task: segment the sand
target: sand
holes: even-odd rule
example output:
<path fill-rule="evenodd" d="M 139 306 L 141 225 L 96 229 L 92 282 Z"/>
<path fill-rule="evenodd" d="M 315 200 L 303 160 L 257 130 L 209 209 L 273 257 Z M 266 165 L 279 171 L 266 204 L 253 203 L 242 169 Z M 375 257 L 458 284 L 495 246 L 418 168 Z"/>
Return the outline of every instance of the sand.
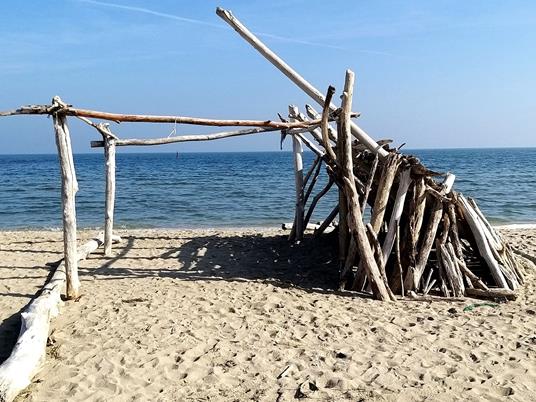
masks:
<path fill-rule="evenodd" d="M 384 303 L 326 290 L 335 285 L 334 262 L 329 241 L 306 240 L 302 246 L 290 246 L 285 239 L 285 232 L 273 229 L 262 232 L 255 230 L 142 230 L 122 232 L 123 243 L 116 247 L 114 258 L 104 258 L 101 250 L 80 265 L 83 297 L 77 302 L 68 302 L 53 323 L 47 362 L 29 389 L 16 399 L 20 401 L 244 401 L 284 401 L 299 398 L 334 401 L 530 401 L 536 393 L 536 283 L 532 267 L 517 301 L 494 307 L 479 307 L 463 312 L 464 307 L 476 302 L 415 302 Z M 45 264 L 61 258 L 61 232 L 0 232 L 0 359 L 6 357 L 18 330 L 17 313 L 43 284 L 49 271 Z M 536 255 L 536 229 L 502 230 L 515 246 L 528 255 Z M 93 233 L 83 232 L 82 241 Z"/>

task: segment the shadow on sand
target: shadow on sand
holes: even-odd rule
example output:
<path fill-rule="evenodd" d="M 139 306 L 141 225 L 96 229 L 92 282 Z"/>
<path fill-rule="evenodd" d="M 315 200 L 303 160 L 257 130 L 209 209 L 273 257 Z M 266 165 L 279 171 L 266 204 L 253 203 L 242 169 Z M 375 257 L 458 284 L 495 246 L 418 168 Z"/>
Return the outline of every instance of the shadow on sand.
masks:
<path fill-rule="evenodd" d="M 81 275 L 98 275 L 100 280 L 114 280 L 130 278 L 165 277 L 189 281 L 202 280 L 220 280 L 233 281 L 254 280 L 282 287 L 298 287 L 305 290 L 323 292 L 336 289 L 338 280 L 338 268 L 335 235 L 329 234 L 316 238 L 308 235 L 300 244 L 291 244 L 285 235 L 264 236 L 260 234 L 228 235 L 224 234 L 191 237 L 185 236 L 130 236 L 126 238 L 126 244 L 118 249 L 118 254 L 98 268 L 81 270 Z M 121 264 L 121 260 L 140 260 L 138 264 L 129 262 L 128 267 Z M 152 246 L 147 246 L 146 241 L 150 241 Z"/>
<path fill-rule="evenodd" d="M 152 236 L 129 236 L 123 239 L 123 243 L 115 247 L 116 253 L 113 258 L 103 259 L 102 250 L 98 251 L 91 257 L 103 261 L 97 268 L 80 268 L 80 276 L 98 276 L 98 280 L 116 280 L 155 277 L 165 277 L 188 281 L 236 281 L 253 280 L 284 288 L 295 287 L 311 292 L 333 293 L 338 281 L 338 266 L 335 234 L 327 234 L 317 238 L 309 235 L 299 244 L 290 244 L 286 235 L 267 235 L 256 234 L 234 235 L 223 232 L 216 235 L 199 236 L 193 235 L 162 236 L 156 233 Z M 8 357 L 16 341 L 20 326 L 20 312 L 4 320 L 0 325 L 0 363 Z M 126 260 L 140 260 L 136 263 L 121 264 Z M 348 294 L 348 292 L 334 292 L 341 294 Z"/>

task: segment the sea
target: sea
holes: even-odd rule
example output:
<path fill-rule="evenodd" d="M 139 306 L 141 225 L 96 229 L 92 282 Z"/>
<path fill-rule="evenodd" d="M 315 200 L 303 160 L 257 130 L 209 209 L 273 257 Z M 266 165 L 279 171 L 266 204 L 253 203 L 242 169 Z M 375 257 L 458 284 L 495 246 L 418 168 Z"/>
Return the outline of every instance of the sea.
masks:
<path fill-rule="evenodd" d="M 295 200 L 293 158 L 290 152 L 195 153 L 117 153 L 117 171 L 115 225 L 121 228 L 175 228 L 274 227 L 293 220 Z M 442 172 L 453 172 L 456 176 L 455 189 L 475 199 L 493 224 L 536 223 L 536 148 L 459 149 L 403 150 L 419 157 L 428 168 Z M 0 155 L 0 229 L 56 229 L 61 227 L 61 201 L 59 168 L 56 154 L 41 155 Z M 77 195 L 77 221 L 80 228 L 102 228 L 104 220 L 104 161 L 101 153 L 74 155 L 79 188 Z M 327 196 L 321 199 L 311 222 L 322 220 L 336 205 L 336 191 L 332 190 Z M 326 182 L 326 174 L 323 169 L 314 191 L 319 190 Z M 314 159 L 314 155 L 306 151 L 304 158 L 306 171 Z"/>

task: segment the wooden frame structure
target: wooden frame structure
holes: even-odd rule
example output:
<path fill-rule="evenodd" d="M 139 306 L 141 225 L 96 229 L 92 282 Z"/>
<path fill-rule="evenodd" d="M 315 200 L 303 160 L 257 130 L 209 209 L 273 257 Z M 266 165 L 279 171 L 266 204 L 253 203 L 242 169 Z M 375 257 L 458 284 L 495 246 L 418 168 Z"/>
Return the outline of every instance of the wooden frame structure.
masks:
<path fill-rule="evenodd" d="M 76 108 L 54 96 L 51 105 L 33 105 L 6 112 L 0 112 L 0 116 L 25 115 L 52 115 L 61 173 L 63 214 L 64 259 L 42 291 L 22 313 L 22 325 L 17 343 L 11 355 L 0 367 L 0 402 L 11 401 L 28 385 L 43 363 L 50 319 L 58 313 L 61 289 L 66 285 L 66 299 L 75 299 L 80 295 L 77 263 L 103 244 L 106 257 L 112 254 L 112 242 L 121 240 L 113 234 L 115 194 L 116 148 L 123 146 L 147 146 L 190 141 L 206 141 L 278 131 L 292 138 L 296 193 L 296 204 L 290 240 L 300 242 L 318 201 L 334 187 L 338 190 L 338 201 L 327 218 L 316 229 L 316 235 L 321 235 L 337 216 L 340 288 L 369 292 L 378 300 L 395 301 L 398 295 L 425 299 L 431 294 L 453 297 L 515 298 L 515 291 L 523 281 L 523 275 L 511 248 L 490 225 L 474 201 L 452 190 L 455 178 L 452 174 L 441 175 L 429 170 L 416 158 L 388 147 L 389 141 L 375 141 L 351 119 L 360 115 L 351 111 L 355 77 L 353 71 L 347 70 L 340 108 L 332 102 L 336 89 L 329 87 L 325 95 L 315 88 L 264 44 L 228 11 L 218 8 L 216 13 L 264 57 L 322 107 L 321 113 L 308 104 L 303 115 L 296 106 L 289 105 L 288 119 L 273 120 L 224 120 L 179 116 L 163 116 L 120 114 Z M 91 147 L 104 147 L 106 184 L 104 233 L 77 249 L 75 196 L 78 189 L 69 129 L 67 123 L 68 116 L 78 118 L 97 130 L 103 139 L 91 142 Z M 113 122 L 148 122 L 248 128 L 203 135 L 189 135 L 150 139 L 122 139 L 113 134 L 108 123 L 94 123 L 90 118 Z M 329 176 L 329 181 L 312 199 L 306 209 L 323 165 Z M 302 156 L 304 145 L 317 156 L 305 174 Z"/>

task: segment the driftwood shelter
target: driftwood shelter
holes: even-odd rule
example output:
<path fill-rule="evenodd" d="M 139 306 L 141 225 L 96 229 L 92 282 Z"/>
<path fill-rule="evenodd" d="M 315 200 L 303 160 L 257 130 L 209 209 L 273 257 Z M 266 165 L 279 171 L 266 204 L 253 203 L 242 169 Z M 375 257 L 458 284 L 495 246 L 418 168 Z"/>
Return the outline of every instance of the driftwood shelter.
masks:
<path fill-rule="evenodd" d="M 299 242 L 310 225 L 310 217 L 320 198 L 331 190 L 338 192 L 338 203 L 322 223 L 315 226 L 315 235 L 320 237 L 328 226 L 335 226 L 338 236 L 340 289 L 365 292 L 382 301 L 395 301 L 403 297 L 432 300 L 434 296 L 460 298 L 464 296 L 513 299 L 524 278 L 511 248 L 491 226 L 474 201 L 453 190 L 455 175 L 441 174 L 429 170 L 416 158 L 389 147 L 389 141 L 375 141 L 351 119 L 360 116 L 352 111 L 354 72 L 347 70 L 341 106 L 331 103 L 336 90 L 330 86 L 325 94 L 316 89 L 265 45 L 227 10 L 217 9 L 217 14 L 264 57 L 321 106 L 318 112 L 308 104 L 303 114 L 294 106 L 289 106 L 288 116 L 277 121 L 239 120 L 219 120 L 191 117 L 117 114 L 76 108 L 55 97 L 50 105 L 33 105 L 6 112 L 0 112 L 0 116 L 25 115 L 52 115 L 61 171 L 63 214 L 64 258 L 38 296 L 21 312 L 21 327 L 19 337 L 11 355 L 0 367 L 0 401 L 11 401 L 29 384 L 44 362 L 50 319 L 58 314 L 64 284 L 66 299 L 76 299 L 79 295 L 78 262 L 103 245 L 105 255 L 110 255 L 113 242 L 121 240 L 113 232 L 115 192 L 115 156 L 117 146 L 147 146 L 190 141 L 207 141 L 230 137 L 278 131 L 292 139 L 294 160 L 296 193 L 295 216 L 289 240 Z M 75 195 L 78 189 L 68 124 L 68 117 L 76 117 L 95 128 L 103 139 L 91 142 L 91 147 L 104 147 L 106 180 L 104 232 L 86 244 L 77 246 Z M 107 123 L 95 123 L 92 119 L 113 122 L 147 122 L 247 128 L 204 135 L 178 136 L 154 139 L 122 139 L 114 134 Z M 311 198 L 321 168 L 328 170 L 329 182 Z M 317 156 L 309 169 L 304 170 L 302 155 L 305 146 Z"/>

